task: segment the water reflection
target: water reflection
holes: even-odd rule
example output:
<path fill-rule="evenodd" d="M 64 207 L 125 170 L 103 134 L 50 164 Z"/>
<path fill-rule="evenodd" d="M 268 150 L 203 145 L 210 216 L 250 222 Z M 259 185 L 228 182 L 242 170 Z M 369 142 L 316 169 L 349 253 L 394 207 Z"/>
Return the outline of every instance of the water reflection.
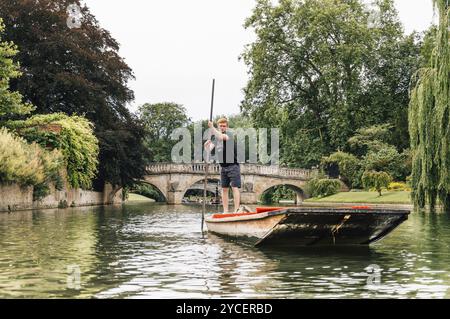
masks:
<path fill-rule="evenodd" d="M 243 242 L 233 242 L 211 234 L 202 239 L 200 231 L 200 208 L 193 206 L 170 206 L 155 204 L 134 204 L 123 206 L 25 212 L 0 215 L 0 297 L 15 297 L 140 298 L 205 298 L 216 297 L 239 298 L 416 298 L 427 297 L 440 298 L 449 297 L 450 277 L 450 221 L 448 215 L 431 215 L 424 213 L 416 213 L 390 236 L 369 248 L 330 248 L 318 247 L 293 250 L 257 249 Z M 68 265 L 78 265 L 81 272 L 81 290 L 67 289 L 67 269 Z M 380 267 L 380 285 L 368 285 L 370 274 L 367 267 L 372 265 Z"/>
<path fill-rule="evenodd" d="M 50 211 L 18 212 L 11 214 L 0 214 L 0 249 L 2 253 L 0 257 L 0 297 L 23 297 L 27 296 L 38 297 L 67 297 L 78 295 L 88 297 L 86 293 L 66 289 L 67 283 L 67 267 L 71 265 L 78 265 L 84 273 L 86 281 L 90 281 L 90 272 L 95 266 L 97 259 L 94 247 L 96 240 L 95 228 L 96 224 L 96 216 L 89 211 L 77 210 L 78 211 L 69 210 L 65 211 L 49 210 Z"/>

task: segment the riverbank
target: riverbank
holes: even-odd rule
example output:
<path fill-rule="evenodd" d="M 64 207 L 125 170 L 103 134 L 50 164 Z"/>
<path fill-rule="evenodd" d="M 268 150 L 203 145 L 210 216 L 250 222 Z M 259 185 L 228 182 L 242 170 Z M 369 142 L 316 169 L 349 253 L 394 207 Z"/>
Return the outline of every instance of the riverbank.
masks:
<path fill-rule="evenodd" d="M 129 193 L 128 196 L 127 200 L 124 202 L 154 202 L 156 201 L 152 199 L 138 194 L 133 193 Z"/>
<path fill-rule="evenodd" d="M 103 192 L 71 188 L 66 181 L 64 188 L 60 190 L 56 189 L 54 185 L 49 186 L 50 190 L 48 195 L 38 200 L 33 199 L 33 186 L 23 187 L 17 184 L 0 184 L 0 212 L 7 212 L 28 210 L 37 209 L 63 208 L 72 207 L 107 205 L 122 202 L 122 192 L 113 187 L 109 184 L 105 184 Z"/>
<path fill-rule="evenodd" d="M 343 192 L 330 196 L 322 198 L 313 198 L 305 200 L 305 203 L 341 203 L 374 204 L 391 204 L 408 205 L 412 205 L 411 198 L 411 193 L 407 191 L 389 191 L 383 192 L 381 197 L 377 192 L 353 191 L 350 192 Z"/>

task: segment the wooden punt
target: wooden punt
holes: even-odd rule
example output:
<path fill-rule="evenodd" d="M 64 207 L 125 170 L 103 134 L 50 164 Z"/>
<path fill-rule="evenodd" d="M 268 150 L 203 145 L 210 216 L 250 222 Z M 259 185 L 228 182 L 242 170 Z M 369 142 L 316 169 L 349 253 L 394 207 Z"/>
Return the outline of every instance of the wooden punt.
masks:
<path fill-rule="evenodd" d="M 208 231 L 216 234 L 233 238 L 243 238 L 250 241 L 255 246 L 269 245 L 280 246 L 342 245 L 368 245 L 382 239 L 407 219 L 411 211 L 403 210 L 397 210 L 377 209 L 369 207 L 360 207 L 356 206 L 347 208 L 310 207 L 282 208 L 278 207 L 266 208 L 256 208 L 256 212 L 231 214 L 212 214 L 205 219 Z"/>

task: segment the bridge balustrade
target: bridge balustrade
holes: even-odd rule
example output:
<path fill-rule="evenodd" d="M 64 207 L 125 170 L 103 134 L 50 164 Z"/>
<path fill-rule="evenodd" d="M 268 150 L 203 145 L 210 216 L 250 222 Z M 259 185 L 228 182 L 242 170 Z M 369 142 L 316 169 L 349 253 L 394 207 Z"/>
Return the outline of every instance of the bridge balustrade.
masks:
<path fill-rule="evenodd" d="M 300 178 L 310 179 L 316 176 L 318 171 L 314 169 L 286 168 L 278 166 L 269 166 L 253 164 L 241 164 L 241 174 L 246 175 L 259 175 L 279 177 Z M 155 163 L 147 166 L 147 172 L 150 174 L 172 174 L 176 173 L 183 174 L 204 174 L 206 167 L 205 163 L 178 164 L 174 163 Z M 214 163 L 209 165 L 209 174 L 220 174 L 220 165 Z"/>

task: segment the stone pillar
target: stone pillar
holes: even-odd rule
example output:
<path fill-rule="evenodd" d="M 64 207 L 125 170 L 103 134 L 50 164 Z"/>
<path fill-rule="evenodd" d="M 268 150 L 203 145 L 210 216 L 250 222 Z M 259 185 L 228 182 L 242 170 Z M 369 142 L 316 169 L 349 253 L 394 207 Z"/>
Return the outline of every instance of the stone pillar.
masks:
<path fill-rule="evenodd" d="M 172 176 L 168 182 L 167 204 L 175 205 L 180 204 L 182 204 L 182 200 L 184 195 L 184 190 L 180 182 L 178 177 Z"/>
<path fill-rule="evenodd" d="M 184 195 L 184 192 L 180 191 L 169 191 L 168 193 L 167 200 L 167 204 L 171 205 L 175 205 L 182 204 L 182 200 Z"/>
<path fill-rule="evenodd" d="M 301 193 L 297 192 L 296 193 L 296 205 L 298 205 L 302 203 L 304 199 L 304 197 Z"/>
<path fill-rule="evenodd" d="M 255 176 L 253 175 L 242 175 L 241 178 L 242 185 L 241 190 L 241 204 L 251 205 L 253 204 L 257 204 L 258 199 L 259 199 L 257 194 L 255 191 Z"/>

